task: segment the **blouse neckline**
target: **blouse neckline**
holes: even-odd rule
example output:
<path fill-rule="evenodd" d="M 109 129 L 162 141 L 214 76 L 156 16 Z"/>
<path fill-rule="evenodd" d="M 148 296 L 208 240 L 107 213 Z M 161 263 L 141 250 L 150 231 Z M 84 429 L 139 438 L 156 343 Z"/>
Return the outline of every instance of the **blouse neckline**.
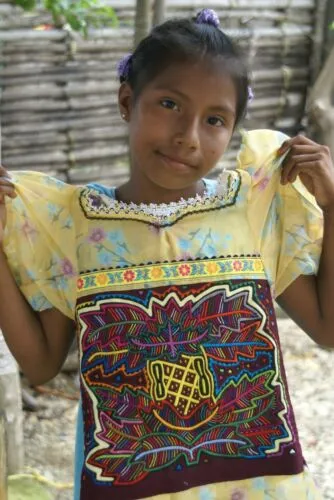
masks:
<path fill-rule="evenodd" d="M 100 219 L 119 219 L 126 220 L 131 219 L 136 220 L 157 226 L 167 226 L 172 225 L 180 219 L 191 214 L 215 209 L 234 204 L 240 187 L 240 174 L 236 171 L 232 171 L 224 170 L 218 180 L 204 179 L 206 187 L 204 193 L 187 199 L 181 199 L 175 202 L 156 204 L 152 203 L 148 204 L 142 203 L 138 204 L 131 202 L 129 203 L 116 200 L 116 189 L 103 186 L 96 184 L 90 184 L 82 192 L 80 198 L 81 206 L 87 218 Z"/>

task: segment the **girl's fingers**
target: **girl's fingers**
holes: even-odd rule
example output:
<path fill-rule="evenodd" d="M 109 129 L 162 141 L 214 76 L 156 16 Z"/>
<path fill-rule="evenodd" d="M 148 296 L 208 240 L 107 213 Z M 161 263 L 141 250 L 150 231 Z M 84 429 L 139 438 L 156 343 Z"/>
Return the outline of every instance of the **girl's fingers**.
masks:
<path fill-rule="evenodd" d="M 0 176 L 0 184 L 3 183 L 8 183 L 12 185 L 14 185 L 12 178 L 8 176 Z"/>
<path fill-rule="evenodd" d="M 295 165 L 295 159 L 289 155 L 288 155 L 283 164 L 281 174 L 281 184 L 285 185 L 286 184 L 288 183 L 288 180 L 290 176 L 290 174 Z"/>
<path fill-rule="evenodd" d="M 3 185 L 8 185 L 14 187 L 14 185 L 11 179 L 7 177 L 0 177 L 0 186 Z"/>
<path fill-rule="evenodd" d="M 316 168 L 318 164 L 320 166 L 321 162 L 323 158 L 322 154 L 318 151 L 310 154 L 289 155 L 283 165 L 281 179 L 281 184 L 286 184 L 289 182 L 294 182 L 296 176 L 292 172 L 296 167 L 301 165 L 305 168 L 306 164 Z"/>
<path fill-rule="evenodd" d="M 297 144 L 292 147 L 290 147 L 290 152 L 294 154 L 310 154 L 315 153 L 319 151 L 319 145 L 307 144 Z"/>
<path fill-rule="evenodd" d="M 298 135 L 284 142 L 278 150 L 277 153 L 278 155 L 282 155 L 284 154 L 290 149 L 294 147 L 303 146 L 309 146 L 317 148 L 319 148 L 319 144 L 316 143 L 310 139 L 306 137 L 301 135 Z"/>
<path fill-rule="evenodd" d="M 0 165 L 0 194 L 1 196 L 0 203 L 4 203 L 5 199 L 5 197 L 15 198 L 16 196 L 15 187 L 9 174 L 5 168 Z"/>
<path fill-rule="evenodd" d="M 296 178 L 302 173 L 304 173 L 314 178 L 316 177 L 320 179 L 320 177 L 321 177 L 325 178 L 324 173 L 327 170 L 323 169 L 322 168 L 320 172 L 319 169 L 315 168 L 315 161 L 318 161 L 313 159 L 309 159 L 307 160 L 303 162 L 296 163 L 290 171 L 288 182 L 291 183 L 295 182 Z"/>
<path fill-rule="evenodd" d="M 0 176 L 2 177 L 6 177 L 10 178 L 10 175 L 8 171 L 1 165 L 0 166 Z"/>
<path fill-rule="evenodd" d="M 2 197 L 0 201 L 2 204 L 4 201 L 4 196 L 9 196 L 7 197 L 15 198 L 16 197 L 15 188 L 10 175 L 6 169 L 2 166 L 0 164 L 0 194 L 2 194 Z"/>
<path fill-rule="evenodd" d="M 11 198 L 15 198 L 17 196 L 15 190 L 13 186 L 7 185 L 1 185 L 0 183 L 0 194 L 2 197 L 7 196 Z"/>
<path fill-rule="evenodd" d="M 309 162 L 301 163 L 294 166 L 294 167 L 290 173 L 289 183 L 290 182 L 291 183 L 295 182 L 298 176 L 303 173 L 310 175 L 310 178 L 312 178 L 311 174 L 314 168 L 314 163 L 315 162 L 311 161 Z"/>

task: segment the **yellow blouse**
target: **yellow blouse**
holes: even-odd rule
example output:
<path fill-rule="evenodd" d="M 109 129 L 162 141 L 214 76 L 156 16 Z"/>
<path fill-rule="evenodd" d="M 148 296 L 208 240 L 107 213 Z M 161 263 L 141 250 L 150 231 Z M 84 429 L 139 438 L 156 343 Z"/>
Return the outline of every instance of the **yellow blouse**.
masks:
<path fill-rule="evenodd" d="M 258 283 L 260 288 L 268 282 L 273 296 L 278 296 L 301 274 L 316 274 L 321 250 L 323 226 L 322 211 L 298 179 L 293 185 L 281 186 L 280 181 L 281 158 L 277 157 L 277 150 L 286 137 L 282 134 L 268 130 L 245 132 L 236 170 L 224 172 L 218 182 L 207 181 L 207 192 L 204 196 L 167 205 L 134 205 L 115 201 L 113 190 L 100 186 L 74 187 L 37 172 L 14 172 L 13 177 L 19 197 L 7 203 L 7 223 L 5 233 L 5 251 L 18 284 L 33 308 L 38 311 L 54 307 L 77 322 L 82 368 L 83 391 L 91 419 L 85 427 L 90 425 L 101 431 L 103 416 L 100 412 L 101 402 L 94 382 L 87 375 L 101 351 L 86 336 L 92 311 L 102 306 L 101 298 L 116 293 L 126 314 L 134 321 L 134 310 L 141 294 L 148 290 L 156 294 L 156 323 L 162 322 L 163 306 L 173 299 L 179 308 L 188 307 L 189 300 L 177 298 L 180 290 L 189 289 L 196 295 L 200 286 L 223 287 L 226 293 L 242 283 Z M 300 465 L 286 473 L 258 474 L 242 469 L 236 481 L 231 470 L 228 480 L 206 480 L 198 484 L 183 484 L 178 493 L 144 495 L 155 500 L 174 500 L 192 498 L 203 500 L 264 500 L 270 492 L 271 498 L 319 499 L 319 494 L 307 471 L 300 470 Z M 80 463 L 86 462 L 81 500 L 100 498 L 89 482 L 91 473 L 105 489 L 107 439 L 97 432 Z M 155 378 L 160 370 L 169 370 L 167 361 L 149 361 L 149 354 L 142 373 L 152 370 L 147 396 L 159 407 L 156 385 L 164 394 L 166 389 Z M 186 412 L 170 393 L 165 417 L 170 428 L 182 430 L 187 420 Z M 272 348 L 276 358 L 275 365 L 282 389 L 280 394 L 289 413 L 289 402 L 285 400 L 286 386 L 281 371 L 279 344 L 273 332 Z M 282 427 L 294 444 L 291 453 L 298 453 L 298 438 L 282 416 Z M 212 415 L 188 429 L 212 428 Z M 167 342 L 170 359 L 176 359 L 177 348 L 173 341 Z M 124 500 L 135 498 L 128 486 L 119 493 Z M 227 355 L 207 350 L 203 359 L 211 359 Z M 274 326 L 273 312 L 268 304 L 262 309 Z M 284 446 L 282 435 L 266 456 Z M 156 458 L 163 472 L 165 456 Z M 107 481 L 115 481 L 120 473 L 114 471 Z M 217 400 L 217 393 L 210 393 L 210 404 Z M 129 481 L 140 481 L 135 470 Z M 111 450 L 110 471 L 116 462 Z M 160 297 L 166 288 L 170 289 L 164 300 Z M 140 358 L 134 357 L 124 363 L 133 363 Z M 161 344 L 153 356 L 161 355 Z M 153 464 L 151 460 L 146 471 L 148 475 Z M 134 322 L 130 333 L 134 334 L 136 327 Z M 198 367 L 204 366 L 198 356 Z M 208 371 L 207 380 L 214 380 Z M 149 491 L 158 491 L 156 484 Z M 188 343 L 184 338 L 178 345 Z M 134 347 L 140 340 L 132 340 Z M 201 384 L 201 377 L 193 379 Z M 103 464 L 99 457 L 104 452 Z M 212 319 L 213 330 L 216 319 Z"/>
<path fill-rule="evenodd" d="M 16 200 L 7 202 L 7 227 L 5 233 L 5 247 L 9 262 L 24 294 L 36 310 L 43 310 L 51 305 L 73 319 L 76 297 L 76 278 L 83 269 L 99 266 L 98 246 L 86 251 L 80 267 L 77 253 L 79 245 L 94 244 L 94 234 L 88 235 L 94 225 L 101 227 L 108 224 L 108 216 L 103 222 L 99 219 L 86 220 L 78 202 L 82 188 L 66 184 L 38 172 L 20 171 L 12 173 L 18 196 Z M 293 185 L 282 186 L 279 181 L 281 159 L 276 157 L 276 150 L 285 138 L 283 134 L 269 130 L 256 130 L 245 134 L 238 160 L 237 174 L 241 176 L 242 184 L 237 202 L 241 209 L 234 217 L 215 221 L 219 230 L 233 234 L 228 252 L 232 254 L 237 253 L 244 236 L 239 229 L 241 222 L 235 224 L 238 217 L 247 217 L 254 239 L 254 249 L 260 250 L 268 276 L 277 297 L 300 274 L 316 274 L 321 249 L 322 235 L 322 213 L 312 197 L 298 179 Z M 152 233 L 147 229 L 144 238 L 148 237 L 146 249 L 139 258 L 138 262 L 165 260 L 167 254 L 164 249 L 151 247 Z M 126 215 L 120 214 L 119 221 L 131 217 L 135 210 L 126 210 Z M 231 171 L 230 176 L 221 177 L 231 183 L 235 182 L 236 173 Z M 132 233 L 134 247 L 139 235 Z M 120 210 L 121 203 L 115 202 L 115 211 Z M 211 205 L 210 197 L 201 204 Z M 76 231 L 79 226 L 81 235 Z M 191 205 L 186 210 L 191 211 Z"/>

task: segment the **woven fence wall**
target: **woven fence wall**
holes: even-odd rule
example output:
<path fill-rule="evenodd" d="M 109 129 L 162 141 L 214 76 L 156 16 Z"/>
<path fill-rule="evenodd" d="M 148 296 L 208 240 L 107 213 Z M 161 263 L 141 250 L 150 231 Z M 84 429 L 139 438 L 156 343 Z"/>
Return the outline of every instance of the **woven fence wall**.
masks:
<path fill-rule="evenodd" d="M 119 116 L 117 105 L 117 91 L 116 64 L 123 54 L 132 48 L 135 0 L 113 0 L 108 3 L 115 8 L 120 23 L 117 28 L 92 31 L 86 41 L 64 30 L 36 30 L 39 25 L 50 22 L 48 15 L 42 12 L 34 15 L 23 14 L 20 9 L 0 0 L 0 73 L 2 141 L 2 163 L 12 169 L 34 169 L 47 172 L 73 183 L 97 180 L 111 184 L 118 184 L 128 176 L 126 129 Z M 270 3 L 266 0 L 219 0 L 205 2 L 206 6 L 215 8 L 220 17 L 222 28 L 244 47 L 253 70 L 253 85 L 255 96 L 245 124 L 247 128 L 277 128 L 291 134 L 299 129 L 303 118 L 306 94 L 312 72 L 317 63 L 317 48 L 321 42 L 319 38 L 319 9 L 323 9 L 325 2 L 314 0 L 276 0 Z M 192 0 L 167 0 L 167 16 L 192 16 L 203 6 L 203 2 Z M 234 165 L 238 140 L 237 136 L 223 163 L 228 166 Z"/>

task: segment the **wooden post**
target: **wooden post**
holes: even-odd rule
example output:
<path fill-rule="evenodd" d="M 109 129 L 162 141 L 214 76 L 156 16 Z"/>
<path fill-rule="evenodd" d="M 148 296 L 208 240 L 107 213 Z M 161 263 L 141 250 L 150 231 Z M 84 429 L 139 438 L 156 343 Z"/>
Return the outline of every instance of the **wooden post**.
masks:
<path fill-rule="evenodd" d="M 325 25 L 326 23 L 326 12 L 328 0 L 317 0 L 316 5 L 314 16 L 314 27 L 312 39 L 313 43 L 312 52 L 310 60 L 311 64 L 310 63 L 311 83 L 313 84 L 318 76 L 320 72 L 323 60 L 324 50 L 324 41 L 326 29 Z"/>
<path fill-rule="evenodd" d="M 7 500 L 7 469 L 6 450 L 5 427 L 5 421 L 4 414 L 0 412 L 0 500 Z"/>
<path fill-rule="evenodd" d="M 155 0 L 154 2 L 153 17 L 153 25 L 155 26 L 160 24 L 164 22 L 165 17 L 166 7 L 166 0 Z"/>
<path fill-rule="evenodd" d="M 317 79 L 310 93 L 308 102 L 307 109 L 312 135 L 314 135 L 317 140 L 326 145 L 331 149 L 332 156 L 334 157 L 334 106 L 332 100 L 334 89 L 334 74 L 333 70 L 334 60 L 334 47 L 333 47 L 320 74 Z"/>
<path fill-rule="evenodd" d="M 150 28 L 151 18 L 151 0 L 137 0 L 136 5 L 135 29 L 134 45 L 136 47 L 139 43 L 148 33 Z"/>
<path fill-rule="evenodd" d="M 17 365 L 4 340 L 2 333 L 0 331 L 0 414 L 4 415 L 6 438 L 7 471 L 9 475 L 16 474 L 22 470 L 24 462 L 23 435 L 22 414 L 22 405 L 20 383 L 19 375 Z"/>

